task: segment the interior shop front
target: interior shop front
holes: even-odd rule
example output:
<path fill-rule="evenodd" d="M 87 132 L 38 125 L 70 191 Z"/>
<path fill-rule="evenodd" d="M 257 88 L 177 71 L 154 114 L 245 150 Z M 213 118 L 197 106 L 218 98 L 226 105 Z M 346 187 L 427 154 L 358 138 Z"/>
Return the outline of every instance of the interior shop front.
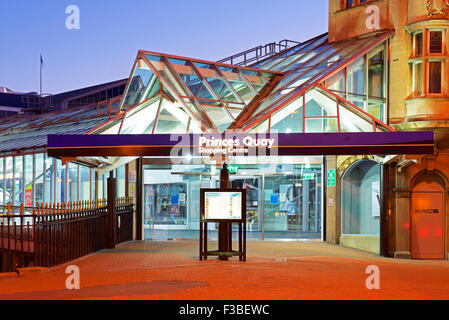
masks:
<path fill-rule="evenodd" d="M 288 157 L 275 161 L 268 158 L 261 161 L 256 158 L 231 161 L 228 165 L 230 172 L 230 188 L 245 189 L 247 193 L 247 225 L 248 239 L 258 240 L 267 239 L 322 239 L 323 185 L 323 156 L 313 157 Z M 144 158 L 144 223 L 146 239 L 171 239 L 198 238 L 199 234 L 200 188 L 219 188 L 220 169 L 214 164 L 175 165 L 171 164 L 159 164 L 153 158 Z M 218 225 L 209 224 L 209 237 L 217 237 Z"/>

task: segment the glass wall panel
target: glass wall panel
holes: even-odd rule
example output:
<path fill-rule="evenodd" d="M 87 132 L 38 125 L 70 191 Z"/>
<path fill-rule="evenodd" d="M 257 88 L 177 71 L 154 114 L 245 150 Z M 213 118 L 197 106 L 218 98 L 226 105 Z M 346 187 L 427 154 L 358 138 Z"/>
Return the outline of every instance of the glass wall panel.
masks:
<path fill-rule="evenodd" d="M 81 201 L 85 201 L 90 200 L 90 196 L 91 192 L 94 188 L 91 185 L 90 172 L 90 168 L 80 165 L 79 168 L 79 200 Z"/>
<path fill-rule="evenodd" d="M 230 164 L 234 169 L 230 177 L 230 187 L 247 190 L 247 233 L 248 239 L 262 239 L 262 230 L 265 230 L 265 237 L 269 239 L 278 238 L 292 238 L 321 239 L 322 193 L 322 157 L 309 158 L 303 157 L 300 164 L 254 164 L 244 163 L 247 159 Z M 144 174 L 144 205 L 145 239 L 198 238 L 199 222 L 199 200 L 200 188 L 219 188 L 219 170 L 213 165 L 150 165 L 146 164 Z M 208 227 L 208 239 L 218 239 L 218 224 L 210 223 Z M 233 228 L 234 241 L 237 239 L 237 229 Z"/>
<path fill-rule="evenodd" d="M 67 186 L 66 185 L 66 170 L 67 166 L 66 165 L 62 166 L 62 163 L 60 159 L 55 159 L 56 165 L 56 183 L 55 187 L 56 193 L 55 202 L 65 202 L 67 201 L 66 190 Z"/>
<path fill-rule="evenodd" d="M 111 173 L 112 172 L 109 172 L 103 175 L 103 187 L 104 185 L 103 192 L 103 199 L 107 199 L 107 194 L 108 186 L 107 188 L 108 184 L 107 185 L 108 181 L 109 176 L 110 178 Z"/>
<path fill-rule="evenodd" d="M 162 107 L 158 115 L 157 124 L 156 123 L 155 133 L 185 133 L 187 129 L 188 119 L 189 117 L 183 112 L 171 105 L 172 104 L 164 99 L 162 102 Z"/>
<path fill-rule="evenodd" d="M 333 92 L 334 93 L 340 96 L 345 99 L 346 99 L 346 71 L 347 70 L 343 69 L 326 81 L 327 88 Z"/>
<path fill-rule="evenodd" d="M 23 156 L 15 156 L 14 159 L 14 205 L 17 206 L 23 203 Z"/>
<path fill-rule="evenodd" d="M 90 169 L 90 185 L 91 187 L 90 200 L 95 200 L 96 198 L 96 190 L 95 175 L 95 171 L 94 169 Z"/>
<path fill-rule="evenodd" d="M 71 202 L 72 201 L 77 201 L 82 199 L 78 199 L 78 165 L 75 164 L 70 162 L 67 166 L 68 168 L 67 189 L 67 201 Z"/>
<path fill-rule="evenodd" d="M 55 165 L 55 159 L 47 156 L 46 154 L 45 157 L 45 190 L 44 195 L 45 199 L 45 203 L 50 203 L 55 201 L 55 188 L 56 184 Z"/>
<path fill-rule="evenodd" d="M 151 134 L 153 130 L 153 126 L 160 102 L 159 100 L 154 101 L 150 100 L 151 101 L 146 102 L 132 110 L 127 113 L 121 131 L 122 134 Z"/>
<path fill-rule="evenodd" d="M 35 157 L 35 162 L 34 183 L 34 205 L 37 205 L 39 203 L 43 203 L 44 201 L 44 185 L 43 181 L 44 177 L 44 154 L 36 154 Z"/>
<path fill-rule="evenodd" d="M 104 184 L 104 175 L 100 176 L 98 176 L 98 180 L 97 184 L 98 190 L 98 194 L 96 198 L 94 199 L 103 199 L 104 197 L 104 190 L 103 192 Z"/>
<path fill-rule="evenodd" d="M 28 207 L 34 206 L 33 205 L 33 193 L 34 189 L 33 178 L 33 155 L 28 155 L 24 156 L 25 163 L 24 178 L 24 186 L 25 192 L 24 205 Z"/>
<path fill-rule="evenodd" d="M 11 157 L 6 157 L 5 160 L 5 177 L 4 184 L 5 182 L 4 200 L 4 204 L 6 205 L 11 204 L 12 206 L 13 202 L 13 158 Z"/>
<path fill-rule="evenodd" d="M 376 49 L 368 55 L 368 94 L 369 98 L 368 103 L 368 113 L 380 120 L 386 122 L 386 67 L 385 50 L 383 45 L 380 49 Z"/>
<path fill-rule="evenodd" d="M 303 113 L 302 102 L 304 98 L 300 97 L 281 110 L 272 115 L 271 120 L 271 130 L 277 130 L 278 133 L 303 133 Z"/>
<path fill-rule="evenodd" d="M 264 202 L 264 220 L 265 238 L 304 238 L 321 239 L 321 166 L 307 166 L 279 165 L 277 169 L 278 173 L 265 175 Z"/>
<path fill-rule="evenodd" d="M 250 130 L 251 133 L 268 133 L 269 129 L 268 126 L 270 121 L 266 120 L 264 121 Z"/>
<path fill-rule="evenodd" d="M 1 206 L 3 206 L 4 202 L 4 197 L 5 193 L 4 182 L 5 173 L 4 168 L 4 160 L 5 158 L 0 157 L 0 209 L 0 213 L 4 213 L 2 212 L 3 208 Z"/>
<path fill-rule="evenodd" d="M 342 218 L 342 234 L 380 235 L 380 192 L 381 188 L 380 179 L 380 166 L 376 161 L 367 160 L 358 162 L 348 169 L 342 181 L 341 196 L 342 202 L 341 206 Z"/>
<path fill-rule="evenodd" d="M 356 61 L 348 67 L 348 101 L 361 109 L 365 109 L 366 92 L 365 89 L 365 57 L 361 57 Z"/>
<path fill-rule="evenodd" d="M 126 194 L 126 170 L 125 165 L 123 165 L 116 169 L 117 185 L 117 197 L 124 197 Z"/>
<path fill-rule="evenodd" d="M 138 104 L 152 96 L 159 90 L 159 80 L 154 75 L 150 68 L 143 59 L 140 59 L 138 63 L 135 67 L 135 70 L 123 103 L 123 107 L 129 108 Z"/>

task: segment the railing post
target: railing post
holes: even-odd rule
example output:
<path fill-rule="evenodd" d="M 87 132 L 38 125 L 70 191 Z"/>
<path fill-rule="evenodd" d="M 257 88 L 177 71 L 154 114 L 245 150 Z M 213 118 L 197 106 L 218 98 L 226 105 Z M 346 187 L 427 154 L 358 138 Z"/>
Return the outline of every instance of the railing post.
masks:
<path fill-rule="evenodd" d="M 106 226 L 107 224 L 106 235 L 106 249 L 114 249 L 116 242 L 116 232 L 115 213 L 116 191 L 116 178 L 108 178 L 107 191 L 108 191 L 107 196 L 107 221 Z"/>

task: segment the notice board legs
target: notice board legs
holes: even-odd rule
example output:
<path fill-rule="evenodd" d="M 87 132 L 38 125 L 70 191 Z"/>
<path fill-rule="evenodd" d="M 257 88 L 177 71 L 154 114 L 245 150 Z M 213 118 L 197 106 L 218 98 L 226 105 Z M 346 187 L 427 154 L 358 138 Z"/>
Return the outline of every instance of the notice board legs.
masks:
<path fill-rule="evenodd" d="M 226 236 L 230 236 L 231 241 L 228 242 L 228 237 L 225 237 L 225 241 L 220 245 L 220 241 L 218 244 L 218 250 L 212 251 L 208 251 L 208 238 L 207 234 L 208 226 L 208 222 L 204 221 L 200 221 L 200 233 L 199 256 L 199 260 L 207 260 L 209 256 L 218 256 L 219 260 L 225 261 L 229 260 L 229 257 L 235 256 L 239 256 L 239 261 L 246 261 L 246 222 L 231 222 L 227 223 L 226 222 L 227 226 L 224 231 Z M 232 250 L 232 229 L 233 223 L 238 223 L 238 251 Z M 225 246 L 223 249 L 223 244 Z"/>
<path fill-rule="evenodd" d="M 207 260 L 208 243 L 207 230 L 207 223 L 204 223 L 204 253 L 204 259 Z"/>

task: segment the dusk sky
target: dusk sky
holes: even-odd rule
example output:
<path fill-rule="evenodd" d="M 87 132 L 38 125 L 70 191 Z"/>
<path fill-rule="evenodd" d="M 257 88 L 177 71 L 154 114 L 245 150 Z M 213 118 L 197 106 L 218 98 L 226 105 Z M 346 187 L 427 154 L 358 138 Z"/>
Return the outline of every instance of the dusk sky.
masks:
<path fill-rule="evenodd" d="M 39 55 L 43 54 L 44 66 L 43 92 L 56 93 L 116 80 L 128 77 L 138 50 L 142 49 L 214 61 L 256 46 L 284 39 L 302 41 L 326 32 L 328 25 L 328 0 L 228 0 L 224 1 L 212 0 L 84 0 L 64 1 L 60 0 L 18 1 L 1 0 L 0 13 L 0 85 L 19 92 L 39 91 Z M 71 4 L 80 8 L 80 30 L 70 30 L 66 29 L 66 8 Z"/>

